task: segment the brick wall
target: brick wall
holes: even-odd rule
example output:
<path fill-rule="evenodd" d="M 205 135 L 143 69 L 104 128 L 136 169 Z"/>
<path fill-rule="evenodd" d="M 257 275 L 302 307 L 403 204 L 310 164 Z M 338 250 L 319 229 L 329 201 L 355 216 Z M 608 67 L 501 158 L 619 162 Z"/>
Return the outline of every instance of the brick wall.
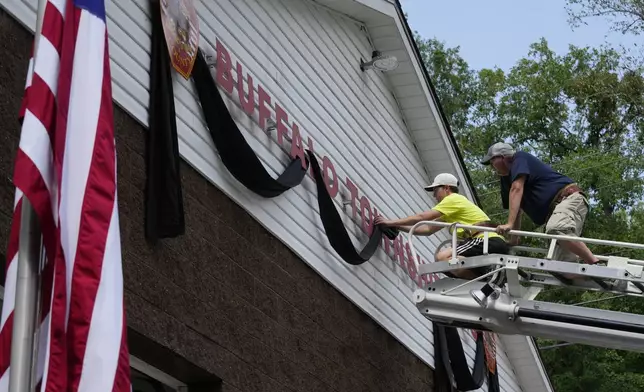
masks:
<path fill-rule="evenodd" d="M 181 377 L 183 366 L 176 362 L 160 360 L 174 355 L 160 355 L 140 342 L 145 339 L 223 380 L 217 391 L 352 391 L 431 391 L 431 370 L 296 256 L 237 205 L 185 163 L 181 166 L 188 233 L 180 238 L 163 241 L 155 247 L 148 246 L 143 237 L 144 129 L 121 109 L 115 105 L 115 120 L 119 174 L 119 200 L 126 294 L 127 313 L 132 353 L 153 364 L 157 363 L 173 376 Z M 9 15 L 0 10 L 0 169 L 3 174 L 0 180 L 0 250 L 6 249 L 14 191 L 11 182 L 14 155 L 20 133 L 16 120 L 23 89 L 32 36 Z"/>

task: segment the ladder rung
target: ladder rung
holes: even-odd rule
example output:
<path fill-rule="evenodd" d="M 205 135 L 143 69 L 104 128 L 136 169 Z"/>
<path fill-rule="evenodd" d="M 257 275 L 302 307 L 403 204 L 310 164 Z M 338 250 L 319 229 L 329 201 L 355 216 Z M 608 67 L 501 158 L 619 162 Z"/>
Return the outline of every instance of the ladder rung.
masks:
<path fill-rule="evenodd" d="M 643 284 L 639 282 L 630 282 L 635 286 L 644 293 L 644 284 Z"/>
<path fill-rule="evenodd" d="M 603 280 L 599 278 L 593 277 L 591 277 L 592 280 L 605 290 L 607 290 L 609 291 L 613 289 L 612 285 L 607 283 Z"/>
<path fill-rule="evenodd" d="M 567 285 L 572 285 L 573 281 L 565 277 L 561 274 L 554 272 L 550 272 L 550 273 L 553 277 L 557 279 L 563 283 Z"/>

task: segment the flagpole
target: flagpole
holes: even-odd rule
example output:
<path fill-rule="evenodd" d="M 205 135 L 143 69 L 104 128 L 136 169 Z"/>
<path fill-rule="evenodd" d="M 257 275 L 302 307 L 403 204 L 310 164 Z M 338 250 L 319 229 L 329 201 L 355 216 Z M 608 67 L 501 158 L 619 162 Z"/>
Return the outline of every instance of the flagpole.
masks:
<path fill-rule="evenodd" d="M 32 392 L 34 388 L 34 377 L 36 353 L 35 336 L 40 297 L 39 293 L 40 289 L 39 278 L 41 263 L 41 232 L 37 216 L 27 197 L 23 196 L 22 203 L 19 239 L 19 245 L 15 301 L 11 348 L 9 392 Z M 40 34 L 42 30 L 42 23 L 47 0 L 38 0 L 38 5 L 33 56 L 33 63 L 35 68 L 36 58 Z"/>
<path fill-rule="evenodd" d="M 35 333 L 38 303 L 40 299 L 38 293 L 38 283 L 40 260 L 40 235 L 38 219 L 32 207 L 27 198 L 23 196 L 22 201 L 21 222 L 17 271 L 16 294 L 14 313 L 11 350 L 10 375 L 9 392 L 33 392 L 33 376 L 35 353 L 34 337 Z"/>

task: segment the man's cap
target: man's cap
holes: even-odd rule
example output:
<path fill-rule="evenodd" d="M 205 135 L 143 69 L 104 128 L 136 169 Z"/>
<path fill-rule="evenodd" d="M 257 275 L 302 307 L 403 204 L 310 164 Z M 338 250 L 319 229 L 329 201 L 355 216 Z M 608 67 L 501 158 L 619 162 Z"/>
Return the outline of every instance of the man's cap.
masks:
<path fill-rule="evenodd" d="M 451 186 L 458 187 L 458 179 L 453 175 L 449 173 L 441 173 L 436 176 L 432 184 L 423 188 L 427 191 L 433 191 L 435 187 L 444 186 Z"/>
<path fill-rule="evenodd" d="M 491 159 L 497 156 L 509 156 L 514 155 L 515 151 L 513 147 L 510 144 L 502 142 L 498 142 L 489 147 L 488 151 L 486 155 L 480 163 L 484 165 L 489 165 Z"/>

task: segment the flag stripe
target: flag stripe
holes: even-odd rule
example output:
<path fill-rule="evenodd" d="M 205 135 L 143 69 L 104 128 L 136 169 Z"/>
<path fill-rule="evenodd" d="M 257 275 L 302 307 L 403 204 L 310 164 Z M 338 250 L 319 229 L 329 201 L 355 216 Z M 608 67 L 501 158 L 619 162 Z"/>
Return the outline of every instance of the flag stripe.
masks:
<path fill-rule="evenodd" d="M 77 261 L 85 259 L 86 255 L 78 255 L 78 244 L 81 231 L 81 217 L 89 225 L 82 234 L 92 236 L 95 216 L 82 216 L 84 202 L 90 203 L 94 201 L 84 199 L 94 196 L 87 193 L 92 157 L 95 151 L 95 141 L 99 119 L 102 92 L 104 44 L 103 40 L 98 38 L 105 36 L 105 26 L 101 23 L 93 23 L 94 16 L 84 11 L 75 10 L 74 17 L 80 19 L 78 31 L 83 31 L 83 34 L 77 34 L 74 51 L 83 53 L 83 57 L 74 57 L 80 64 L 74 65 L 69 94 L 65 151 L 74 151 L 70 159 L 66 155 L 63 160 L 62 175 L 60 214 L 66 221 L 61 228 L 61 241 L 67 265 L 67 292 L 71 291 L 72 277 Z M 94 213 L 104 212 L 105 206 L 90 205 Z M 106 229 L 96 234 L 104 241 Z M 69 315 L 70 305 L 68 296 L 67 309 Z M 91 241 L 88 245 L 93 247 L 97 245 Z M 87 258 L 91 262 L 96 262 L 95 259 Z M 99 156 L 103 157 L 104 152 L 99 152 Z M 61 98 L 65 92 L 61 90 Z M 112 192 L 108 197 L 114 197 Z"/>
<path fill-rule="evenodd" d="M 43 100 L 40 105 L 32 105 L 28 106 L 28 110 L 37 120 L 41 122 L 42 126 L 50 138 L 55 124 L 56 104 L 55 97 L 46 82 L 41 78 L 39 74 L 35 74 L 33 77 L 33 81 L 30 87 L 30 92 L 36 95 L 43 97 Z M 48 148 L 51 149 L 50 140 L 47 140 Z"/>
<path fill-rule="evenodd" d="M 3 302 L 7 304 L 7 306 L 3 306 L 2 323 L 0 328 L 4 329 L 6 324 L 13 314 L 13 305 L 15 302 L 17 271 L 17 252 L 13 259 L 12 259 L 6 272 L 5 288 Z M 5 368 L 0 365 L 0 374 Z M 5 343 L 4 337 L 0 336 L 0 337 Z M 2 363 L 4 359 L 0 358 L 0 363 Z"/>
<path fill-rule="evenodd" d="M 40 383 L 44 369 L 46 358 L 48 344 L 49 330 L 49 311 L 47 311 L 39 329 L 38 341 L 38 345 L 36 363 L 36 383 Z M 48 302 L 45 308 L 50 309 Z M 36 391 L 40 389 L 40 387 L 36 387 L 34 390 Z"/>
<path fill-rule="evenodd" d="M 112 217 L 108 220 L 109 229 L 107 235 L 107 241 L 101 274 L 103 275 L 95 295 L 96 306 L 89 305 L 85 309 L 93 309 L 92 322 L 88 329 L 86 339 L 86 352 L 82 357 L 84 358 L 78 392 L 111 392 L 117 370 L 119 351 L 113 348 L 121 346 L 121 338 L 123 326 L 123 316 L 122 312 L 123 298 L 113 294 L 123 291 L 122 282 L 114 278 L 120 273 L 121 267 L 116 261 L 121 258 L 120 249 L 115 244 L 119 242 L 117 209 L 114 207 Z M 80 349 L 80 344 L 83 340 L 74 340 L 74 346 Z M 108 138 L 105 144 L 111 144 Z M 113 149 L 113 145 L 105 147 Z M 94 385 L 102 385 L 100 389 Z M 84 339 L 80 335 L 78 339 Z"/>
<path fill-rule="evenodd" d="M 14 172 L 14 182 L 16 186 L 21 189 L 28 198 L 33 208 L 38 215 L 44 242 L 48 253 L 48 257 L 52 257 L 55 250 L 55 224 L 53 218 L 51 199 L 43 179 L 40 175 L 38 168 L 30 158 L 20 148 L 16 155 L 16 166 Z M 18 232 L 15 233 L 16 237 L 19 235 L 19 225 L 15 225 Z M 28 114 L 25 119 L 29 118 Z"/>
<path fill-rule="evenodd" d="M 101 116 L 107 114 L 103 106 L 105 35 L 105 26 L 103 22 L 84 9 L 79 16 L 79 31 L 85 31 L 76 37 L 75 51 L 86 53 L 81 61 L 92 64 L 81 68 L 77 66 L 72 78 L 67 133 L 67 140 L 72 140 L 78 144 L 68 144 L 65 150 L 74 151 L 74 155 L 66 155 L 63 164 L 63 200 L 68 202 L 67 206 L 61 203 L 61 215 L 69 219 L 65 227 L 70 230 L 68 239 L 61 233 L 62 241 L 69 267 L 68 274 L 71 294 L 78 300 L 69 305 L 68 333 L 71 362 L 69 371 L 73 379 L 72 390 L 97 390 L 94 383 L 105 376 L 111 381 L 106 384 L 103 379 L 99 385 L 112 387 L 119 352 L 109 349 L 120 345 L 120 315 L 117 319 L 119 324 L 112 324 L 115 320 L 106 319 L 95 311 L 106 311 L 109 318 L 115 318 L 114 309 L 108 301 L 112 298 L 103 298 L 100 308 L 94 308 L 95 302 L 99 300 L 99 283 L 110 284 L 100 278 L 102 273 L 107 268 L 104 264 L 113 260 L 104 260 L 109 254 L 110 249 L 106 247 L 109 236 L 110 221 L 114 205 L 114 159 L 102 159 L 113 155 L 114 144 L 111 135 L 111 124 L 104 121 Z M 94 335 L 94 347 L 88 347 L 90 326 L 82 321 L 91 319 L 93 327 L 102 332 L 98 343 Z M 97 84 L 88 89 L 93 93 L 82 100 L 74 99 L 79 90 L 85 90 L 90 84 Z M 101 365 L 91 355 L 114 356 Z M 119 338 L 115 341 L 110 337 L 116 332 Z M 106 105 L 111 106 L 111 98 L 107 99 Z M 88 370 L 83 363 L 84 359 L 88 361 Z M 83 233 L 86 238 L 79 238 L 79 233 Z"/>
<path fill-rule="evenodd" d="M 125 320 L 125 311 L 124 298 L 121 306 L 123 310 L 122 317 L 121 337 L 120 350 L 118 364 L 114 380 L 114 386 L 112 391 L 125 391 L 130 389 L 130 378 L 129 355 L 127 344 L 127 328 Z M 112 222 L 117 227 L 119 227 L 118 222 Z"/>
<path fill-rule="evenodd" d="M 38 172 L 39 182 L 37 188 L 31 188 L 35 192 L 47 192 L 47 197 L 53 189 L 53 158 L 48 131 L 40 120 L 27 108 L 24 120 L 24 128 L 23 133 L 25 137 L 21 138 L 19 148 L 19 153 L 26 156 L 36 168 Z M 18 178 L 16 180 L 26 184 L 31 178 Z M 15 170 L 17 175 L 25 175 L 24 170 L 22 173 L 18 173 L 22 165 L 18 165 Z M 41 188 L 41 180 L 45 188 Z M 19 161 L 22 157 L 17 158 Z"/>
<path fill-rule="evenodd" d="M 49 0 L 47 4 L 52 4 L 58 11 L 64 19 L 65 13 L 67 0 Z"/>
<path fill-rule="evenodd" d="M 47 346 L 46 361 L 44 367 L 45 376 L 43 377 L 42 390 L 47 392 L 66 391 L 68 383 L 67 374 L 67 358 L 65 324 L 65 307 L 67 295 L 65 281 L 65 265 L 60 256 L 54 260 L 54 265 L 55 269 L 53 279 L 51 308 L 49 318 L 49 328 L 47 342 Z M 58 251 L 58 255 L 62 254 Z"/>
<path fill-rule="evenodd" d="M 21 216 L 22 201 L 21 192 L 16 192 L 16 200 L 14 203 L 14 213 L 11 226 L 7 254 L 5 272 L 5 284 L 1 323 L 0 324 L 0 329 L 3 326 L 13 310 L 13 306 L 15 302 L 15 296 L 17 273 L 17 265 L 16 260 L 17 258 L 19 237 L 13 233 L 19 233 L 19 227 Z M 0 368 L 0 374 L 3 372 Z"/>
<path fill-rule="evenodd" d="M 13 327 L 13 311 L 4 324 L 2 328 L 2 333 L 0 336 L 0 343 L 4 347 L 11 347 L 11 336 L 10 332 Z M 5 357 L 3 356 L 0 360 L 0 369 L 3 373 L 8 370 L 10 365 L 10 357 Z M 10 333 L 6 333 L 5 330 L 8 332 Z"/>
<path fill-rule="evenodd" d="M 21 123 L 25 113 L 28 101 L 29 91 L 32 81 L 34 61 L 33 56 L 33 44 L 32 46 L 32 53 L 29 62 L 27 73 L 25 86 L 25 90 L 19 111 L 19 122 Z"/>
<path fill-rule="evenodd" d="M 8 391 L 9 389 L 9 369 L 8 367 L 6 371 L 0 378 L 0 391 Z"/>
<path fill-rule="evenodd" d="M 34 67 L 34 71 L 48 86 L 53 94 L 54 96 L 57 92 L 59 68 L 59 54 L 56 48 L 49 39 L 49 37 L 42 36 L 41 40 L 39 41 L 38 56 Z M 33 102 L 38 105 L 40 100 L 33 100 Z M 53 14 L 47 13 L 48 17 Z"/>

